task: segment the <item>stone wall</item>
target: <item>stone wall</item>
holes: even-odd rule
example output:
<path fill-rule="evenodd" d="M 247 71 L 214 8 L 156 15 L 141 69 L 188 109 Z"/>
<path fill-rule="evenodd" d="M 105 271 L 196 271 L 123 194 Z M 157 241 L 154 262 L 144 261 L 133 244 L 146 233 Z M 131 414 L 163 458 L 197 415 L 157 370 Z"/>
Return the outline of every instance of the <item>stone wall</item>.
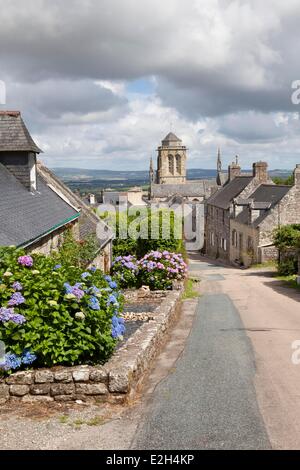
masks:
<path fill-rule="evenodd" d="M 220 258 L 225 260 L 229 260 L 230 236 L 230 225 L 229 210 L 225 210 L 208 204 L 206 209 L 205 234 L 205 250 L 207 255 L 214 258 Z M 223 242 L 222 244 L 222 239 L 226 241 L 226 250 Z"/>
<path fill-rule="evenodd" d="M 243 263 L 243 265 L 247 267 L 254 263 L 261 262 L 260 257 L 260 253 L 258 249 L 259 231 L 255 227 L 237 222 L 235 219 L 231 219 L 230 224 L 230 260 L 232 263 L 239 262 Z M 248 239 L 250 238 L 252 242 L 253 250 L 249 251 L 249 246 Z M 236 234 L 236 238 L 232 236 L 235 229 Z M 242 234 L 242 237 L 239 235 Z"/>
<path fill-rule="evenodd" d="M 143 324 L 113 356 L 104 366 L 92 366 L 58 367 L 18 372 L 0 380 L 0 405 L 12 401 L 29 403 L 42 402 L 74 402 L 78 401 L 100 403 L 104 402 L 117 403 L 123 403 L 135 394 L 137 387 L 141 384 L 145 373 L 150 367 L 165 340 L 167 331 L 180 311 L 180 301 L 182 290 L 182 285 L 178 290 L 169 292 L 157 309 L 155 319 Z"/>
<path fill-rule="evenodd" d="M 78 239 L 78 228 L 79 224 L 78 219 L 73 222 L 69 223 L 66 227 L 66 225 L 41 238 L 39 241 L 29 246 L 26 251 L 32 254 L 37 253 L 42 254 L 47 256 L 51 254 L 52 251 L 58 250 L 61 245 L 63 241 L 63 234 L 67 229 L 71 229 L 75 239 Z"/>

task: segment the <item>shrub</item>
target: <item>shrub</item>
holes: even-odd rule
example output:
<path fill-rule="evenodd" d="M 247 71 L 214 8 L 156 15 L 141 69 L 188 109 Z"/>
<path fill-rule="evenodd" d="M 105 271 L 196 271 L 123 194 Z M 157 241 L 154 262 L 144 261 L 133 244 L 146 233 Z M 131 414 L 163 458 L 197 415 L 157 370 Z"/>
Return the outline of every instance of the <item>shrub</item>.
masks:
<path fill-rule="evenodd" d="M 53 258 L 40 255 L 26 256 L 22 250 L 11 248 L 0 248 L 0 340 L 4 342 L 7 352 L 2 369 L 8 370 L 26 366 L 33 362 L 36 366 L 71 365 L 86 363 L 103 363 L 110 357 L 118 339 L 124 332 L 123 320 L 119 316 L 122 306 L 122 299 L 117 288 L 117 284 L 110 276 L 104 276 L 100 270 L 93 268 L 85 272 L 75 266 L 55 264 Z"/>
<path fill-rule="evenodd" d="M 297 273 L 298 269 L 298 265 L 297 258 L 288 258 L 284 260 L 283 260 L 278 263 L 278 274 L 281 276 L 287 276 L 292 275 Z"/>
<path fill-rule="evenodd" d="M 163 251 L 167 250 L 173 252 L 183 252 L 182 227 L 182 219 L 173 212 L 167 209 L 162 209 L 155 211 L 151 211 L 151 209 L 147 209 L 146 216 L 140 215 L 138 209 L 136 214 L 129 215 L 125 212 L 119 212 L 115 214 L 107 213 L 102 217 L 109 226 L 114 229 L 115 234 L 115 238 L 113 242 L 113 253 L 114 257 L 133 255 L 140 258 L 151 251 Z M 136 238 L 129 237 L 128 228 L 133 222 L 136 227 Z M 121 238 L 121 232 L 126 234 L 127 227 L 127 238 Z"/>
<path fill-rule="evenodd" d="M 120 256 L 116 257 L 112 265 L 112 273 L 118 282 L 121 287 L 129 288 L 134 287 L 138 285 L 138 277 L 139 271 L 137 263 L 137 259 L 133 256 L 129 255 L 127 256 Z"/>
<path fill-rule="evenodd" d="M 187 266 L 181 254 L 171 253 L 168 251 L 161 252 L 157 251 L 152 251 L 146 255 L 138 262 L 140 283 L 149 286 L 151 290 L 160 290 L 171 289 L 174 280 L 182 280 L 185 278 L 187 270 Z"/>
<path fill-rule="evenodd" d="M 73 265 L 78 267 L 83 268 L 92 262 L 99 247 L 97 241 L 96 236 L 90 235 L 84 240 L 76 241 L 71 230 L 67 230 L 63 236 L 63 241 L 61 246 L 58 252 L 53 252 L 52 256 L 55 260 L 57 264 L 68 265 Z"/>

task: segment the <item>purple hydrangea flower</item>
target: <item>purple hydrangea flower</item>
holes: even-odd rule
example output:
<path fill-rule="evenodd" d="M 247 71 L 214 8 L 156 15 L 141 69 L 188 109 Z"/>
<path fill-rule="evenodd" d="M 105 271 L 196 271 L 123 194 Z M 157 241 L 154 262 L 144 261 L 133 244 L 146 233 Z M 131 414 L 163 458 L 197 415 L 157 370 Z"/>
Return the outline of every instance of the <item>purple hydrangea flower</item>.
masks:
<path fill-rule="evenodd" d="M 21 265 L 28 267 L 32 267 L 33 265 L 33 258 L 30 256 L 25 255 L 27 256 L 22 256 L 18 258 L 18 263 Z"/>
<path fill-rule="evenodd" d="M 21 283 L 16 281 L 17 282 L 14 282 L 12 286 L 15 291 L 22 291 L 23 289 L 23 287 Z"/>
<path fill-rule="evenodd" d="M 56 264 L 58 265 L 54 266 L 53 270 L 58 270 L 62 268 L 62 265 L 60 264 Z"/>
<path fill-rule="evenodd" d="M 13 313 L 10 318 L 10 322 L 11 321 L 16 324 L 19 325 L 21 325 L 25 323 L 26 321 L 25 317 L 23 315 L 15 313 Z"/>
<path fill-rule="evenodd" d="M 8 322 L 13 314 L 14 314 L 14 309 L 12 308 L 7 308 L 4 307 L 0 308 L 0 321 L 4 323 Z"/>
<path fill-rule="evenodd" d="M 12 296 L 8 303 L 8 306 L 11 307 L 20 305 L 24 303 L 25 301 L 25 299 L 20 292 L 15 292 Z"/>

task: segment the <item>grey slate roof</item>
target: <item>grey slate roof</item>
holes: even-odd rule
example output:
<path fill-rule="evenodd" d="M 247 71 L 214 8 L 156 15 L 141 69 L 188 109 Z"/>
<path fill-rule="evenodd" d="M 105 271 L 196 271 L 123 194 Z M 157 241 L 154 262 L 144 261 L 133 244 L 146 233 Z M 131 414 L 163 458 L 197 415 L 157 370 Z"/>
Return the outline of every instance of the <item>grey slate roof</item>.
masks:
<path fill-rule="evenodd" d="M 0 245 L 7 246 L 11 245 L 22 246 L 26 246 L 52 230 L 61 226 L 78 217 L 79 213 L 49 188 L 43 178 L 38 175 L 37 180 L 38 190 L 33 194 L 27 189 L 0 163 Z"/>
<path fill-rule="evenodd" d="M 162 141 L 162 144 L 165 145 L 169 145 L 169 143 L 176 142 L 182 142 L 174 133 L 170 132 Z"/>
<path fill-rule="evenodd" d="M 188 182 L 184 184 L 152 184 L 151 186 L 152 198 L 166 198 L 175 195 L 179 195 L 183 197 L 195 197 L 206 196 L 206 197 L 210 195 L 210 188 L 216 186 L 215 180 L 197 180 L 199 181 Z"/>
<path fill-rule="evenodd" d="M 241 193 L 251 181 L 253 177 L 251 176 L 236 176 L 233 180 L 228 182 L 208 199 L 207 203 L 212 205 L 223 209 L 227 209 L 230 207 L 231 201 Z"/>
<path fill-rule="evenodd" d="M 269 210 L 276 206 L 281 199 L 286 195 L 291 188 L 291 186 L 262 184 L 252 193 L 250 197 L 253 201 L 253 209 L 261 209 L 261 215 L 251 224 L 255 227 L 258 227 L 261 222 L 265 219 L 269 213 Z M 249 210 L 250 209 L 246 208 L 234 219 L 241 223 L 246 224 L 248 223 L 248 218 Z"/>
<path fill-rule="evenodd" d="M 20 112 L 16 111 L 0 111 L 0 152 L 5 151 L 25 151 L 38 153 L 42 152 L 35 143 L 30 135 L 28 130 L 25 125 L 21 116 Z"/>
<path fill-rule="evenodd" d="M 37 166 L 37 172 L 44 180 L 58 191 L 76 208 L 81 211 L 79 221 L 79 235 L 82 240 L 87 238 L 90 235 L 97 235 L 98 243 L 99 248 L 103 248 L 106 244 L 112 240 L 114 235 L 112 231 L 84 201 L 61 181 L 53 172 L 43 165 L 41 161 L 38 161 Z"/>

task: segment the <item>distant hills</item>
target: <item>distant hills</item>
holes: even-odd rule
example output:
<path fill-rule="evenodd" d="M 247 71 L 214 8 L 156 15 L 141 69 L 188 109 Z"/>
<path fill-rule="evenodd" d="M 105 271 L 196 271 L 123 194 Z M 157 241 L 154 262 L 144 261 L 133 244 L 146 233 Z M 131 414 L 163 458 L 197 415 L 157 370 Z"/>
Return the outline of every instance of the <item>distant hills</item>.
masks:
<path fill-rule="evenodd" d="M 121 171 L 105 170 L 89 169 L 67 168 L 52 168 L 52 169 L 56 175 L 65 181 L 91 182 L 96 180 L 107 181 L 143 181 L 148 182 L 149 176 L 149 171 Z M 187 175 L 188 179 L 201 179 L 214 178 L 216 175 L 216 169 L 187 169 Z M 289 175 L 293 171 L 289 170 L 282 170 L 277 169 L 269 171 L 270 176 L 280 176 L 284 177 Z M 244 170 L 248 172 L 252 170 Z"/>

